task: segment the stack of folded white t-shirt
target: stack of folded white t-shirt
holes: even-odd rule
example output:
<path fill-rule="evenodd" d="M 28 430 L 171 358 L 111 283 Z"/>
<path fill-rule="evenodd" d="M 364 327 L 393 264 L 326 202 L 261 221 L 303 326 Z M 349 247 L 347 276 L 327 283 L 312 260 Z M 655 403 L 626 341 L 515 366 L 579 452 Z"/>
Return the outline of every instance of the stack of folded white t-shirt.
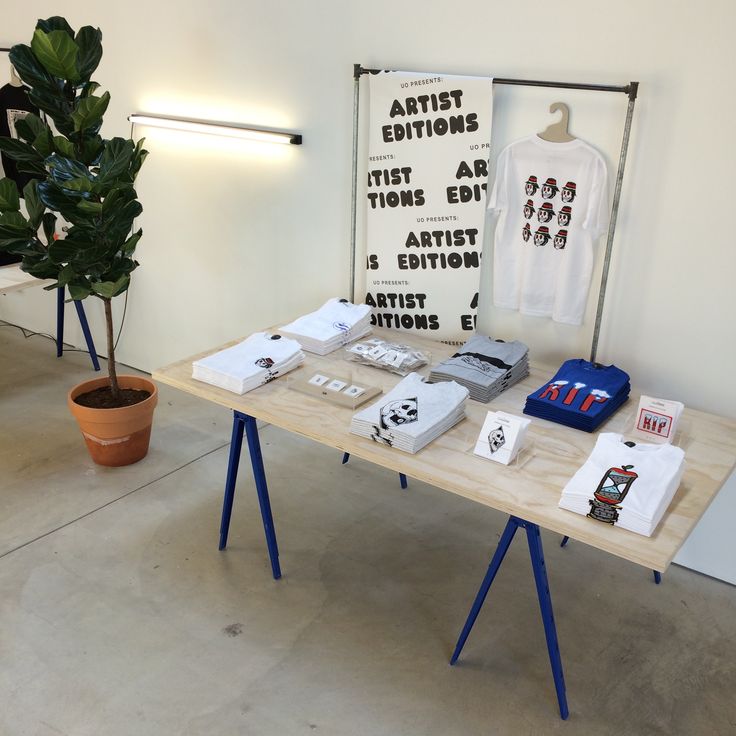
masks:
<path fill-rule="evenodd" d="M 469 391 L 455 382 L 428 383 L 417 373 L 410 373 L 389 392 L 375 403 L 355 414 L 352 419 L 350 432 L 414 454 L 465 417 L 465 404 Z"/>
<path fill-rule="evenodd" d="M 294 369 L 302 363 L 305 357 L 298 342 L 277 334 L 259 332 L 252 335 L 241 343 L 193 362 L 192 378 L 241 395 Z"/>
<path fill-rule="evenodd" d="M 684 450 L 669 444 L 626 443 L 619 433 L 601 433 L 590 456 L 564 488 L 559 504 L 561 508 L 587 515 L 593 519 L 618 526 L 646 536 L 652 535 L 678 489 L 684 470 Z"/>
<path fill-rule="evenodd" d="M 356 305 L 344 299 L 332 298 L 316 311 L 305 315 L 282 327 L 280 331 L 293 337 L 299 341 L 304 350 L 321 355 L 325 355 L 354 340 L 364 336 L 371 332 L 370 319 L 371 307 L 364 304 Z"/>
<path fill-rule="evenodd" d="M 520 341 L 503 342 L 481 334 L 477 334 L 472 337 L 452 356 L 431 369 L 429 381 L 453 380 L 468 388 L 472 399 L 486 403 L 495 398 L 502 392 L 527 376 L 529 372 L 528 363 L 528 347 Z"/>

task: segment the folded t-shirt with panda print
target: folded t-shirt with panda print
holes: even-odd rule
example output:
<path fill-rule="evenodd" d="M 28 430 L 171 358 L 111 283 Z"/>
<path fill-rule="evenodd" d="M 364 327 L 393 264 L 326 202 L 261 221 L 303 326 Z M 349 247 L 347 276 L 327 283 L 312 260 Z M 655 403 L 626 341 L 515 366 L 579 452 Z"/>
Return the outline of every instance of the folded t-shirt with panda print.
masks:
<path fill-rule="evenodd" d="M 534 316 L 551 317 L 554 321 L 576 325 L 583 321 L 594 262 L 593 242 L 606 230 L 608 218 L 608 193 L 606 164 L 599 151 L 580 139 L 562 143 L 547 142 L 534 134 L 512 143 L 502 150 L 497 161 L 495 180 L 487 207 L 499 214 L 494 241 L 493 280 L 493 305 Z"/>
<path fill-rule="evenodd" d="M 605 366 L 581 359 L 572 359 L 563 363 L 553 378 L 527 397 L 524 413 L 575 428 L 591 432 L 595 430 L 619 408 L 628 398 L 630 391 L 630 383 L 628 374 L 614 365 Z"/>
<path fill-rule="evenodd" d="M 355 414 L 351 422 L 350 432 L 410 453 L 417 452 L 462 419 L 465 415 L 465 404 L 469 392 L 466 388 L 453 381 L 429 384 L 417 373 L 411 373 L 398 383 L 394 388 L 371 405 Z"/>

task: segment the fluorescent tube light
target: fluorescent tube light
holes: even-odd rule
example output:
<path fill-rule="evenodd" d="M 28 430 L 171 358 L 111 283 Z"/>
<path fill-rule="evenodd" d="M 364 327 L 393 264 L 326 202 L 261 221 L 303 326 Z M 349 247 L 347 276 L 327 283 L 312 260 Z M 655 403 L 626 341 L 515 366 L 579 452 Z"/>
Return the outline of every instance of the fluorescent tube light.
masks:
<path fill-rule="evenodd" d="M 172 129 L 190 132 L 239 138 L 264 142 L 291 144 L 302 144 L 302 135 L 289 132 L 269 130 L 232 123 L 223 123 L 139 113 L 132 113 L 128 119 L 131 123 L 142 125 Z"/>

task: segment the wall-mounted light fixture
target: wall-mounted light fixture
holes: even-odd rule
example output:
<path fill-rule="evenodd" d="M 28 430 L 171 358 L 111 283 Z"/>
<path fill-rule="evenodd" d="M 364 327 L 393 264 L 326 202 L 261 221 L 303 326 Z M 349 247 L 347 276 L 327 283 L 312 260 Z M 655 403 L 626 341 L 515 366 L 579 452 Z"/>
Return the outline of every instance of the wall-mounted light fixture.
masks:
<path fill-rule="evenodd" d="M 302 144 L 302 135 L 290 132 L 265 129 L 233 123 L 225 123 L 140 113 L 133 113 L 127 118 L 131 123 L 198 133 L 232 137 L 264 142 L 291 144 Z"/>

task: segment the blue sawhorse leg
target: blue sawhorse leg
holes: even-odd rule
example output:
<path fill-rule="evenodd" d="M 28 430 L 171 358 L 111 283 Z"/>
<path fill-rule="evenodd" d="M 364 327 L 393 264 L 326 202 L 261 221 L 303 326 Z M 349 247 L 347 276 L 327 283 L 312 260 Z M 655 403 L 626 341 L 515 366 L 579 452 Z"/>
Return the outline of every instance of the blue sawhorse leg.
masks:
<path fill-rule="evenodd" d="M 403 473 L 399 473 L 400 485 L 402 489 L 406 489 L 408 486 L 407 476 Z M 345 452 L 342 459 L 342 464 L 346 464 L 350 458 L 350 454 L 347 452 Z"/>
<path fill-rule="evenodd" d="M 99 372 L 100 368 L 99 360 L 91 333 L 89 327 L 82 301 L 75 300 L 74 303 L 79 320 L 87 346 L 94 370 Z M 64 320 L 65 312 L 65 287 L 62 286 L 57 289 L 57 328 L 56 337 L 57 357 L 61 357 L 63 353 Z"/>
<path fill-rule="evenodd" d="M 518 528 L 522 527 L 526 530 L 529 549 L 548 650 L 561 718 L 565 721 L 569 714 L 566 697 L 563 669 L 559 649 L 551 599 L 546 572 L 539 527 L 518 517 L 510 516 L 471 609 L 452 656 L 450 664 L 455 664 L 481 609 L 493 581 Z"/>
<path fill-rule="evenodd" d="M 64 319 L 65 305 L 65 287 L 59 287 L 57 290 L 57 322 L 56 339 L 57 357 L 61 357 L 63 354 Z"/>
<path fill-rule="evenodd" d="M 653 569 L 653 576 L 655 584 L 661 584 L 661 573 Z M 565 547 L 569 540 L 569 536 L 564 536 L 560 544 L 561 547 Z"/>
<path fill-rule="evenodd" d="M 256 420 L 252 417 L 234 410 L 231 442 L 220 529 L 220 538 L 219 549 L 223 550 L 226 546 L 230 523 L 244 430 L 246 435 L 268 550 L 274 579 L 280 579 L 281 573 L 279 555 L 265 473 Z"/>
<path fill-rule="evenodd" d="M 74 303 L 90 356 L 93 366 L 95 371 L 100 371 L 100 366 L 94 342 L 90 331 L 83 304 L 83 302 L 79 300 L 75 300 Z"/>

